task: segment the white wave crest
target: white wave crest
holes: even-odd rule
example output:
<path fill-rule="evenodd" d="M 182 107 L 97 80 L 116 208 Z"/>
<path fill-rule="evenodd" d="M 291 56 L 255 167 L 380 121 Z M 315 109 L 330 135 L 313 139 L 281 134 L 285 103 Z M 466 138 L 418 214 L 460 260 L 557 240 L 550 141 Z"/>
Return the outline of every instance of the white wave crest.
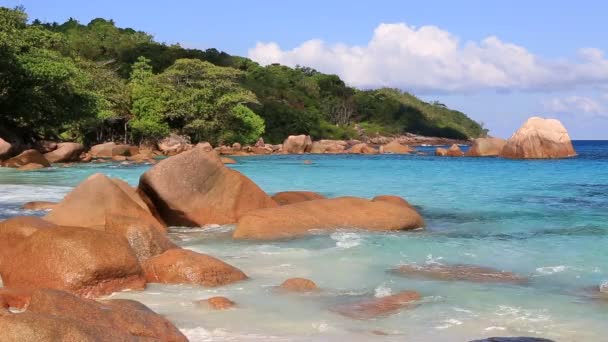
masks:
<path fill-rule="evenodd" d="M 375 293 L 375 297 L 379 298 L 382 297 L 390 296 L 392 294 L 392 290 L 384 284 L 382 284 L 377 287 L 376 287 L 374 291 Z"/>
<path fill-rule="evenodd" d="M 361 236 L 357 233 L 349 232 L 335 232 L 330 235 L 331 239 L 337 241 L 336 246 L 340 248 L 347 249 L 359 246 L 363 240 Z"/>
<path fill-rule="evenodd" d="M 540 267 L 536 269 L 537 272 L 544 275 L 548 275 L 558 273 L 560 273 L 565 271 L 570 267 L 562 265 L 557 265 L 559 266 L 552 266 Z"/>

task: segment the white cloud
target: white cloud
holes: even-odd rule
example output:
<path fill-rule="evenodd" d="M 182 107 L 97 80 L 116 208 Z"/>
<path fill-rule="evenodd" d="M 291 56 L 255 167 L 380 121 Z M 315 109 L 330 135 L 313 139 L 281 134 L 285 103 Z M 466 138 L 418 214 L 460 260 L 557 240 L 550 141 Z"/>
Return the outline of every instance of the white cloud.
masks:
<path fill-rule="evenodd" d="M 568 96 L 564 98 L 554 98 L 544 101 L 543 104 L 544 109 L 552 113 L 565 114 L 585 114 L 588 116 L 605 116 L 608 114 L 600 103 L 591 98 L 582 96 Z"/>
<path fill-rule="evenodd" d="M 608 61 L 601 50 L 593 48 L 584 48 L 579 50 L 576 58 L 572 60 L 545 60 L 518 45 L 505 42 L 492 35 L 480 41 L 462 42 L 449 32 L 435 26 L 423 26 L 418 28 L 402 23 L 390 24 L 381 24 L 376 28 L 370 41 L 365 46 L 352 46 L 341 44 L 332 45 L 320 40 L 309 40 L 290 50 L 284 50 L 275 42 L 260 42 L 249 51 L 249 57 L 262 64 L 280 63 L 291 66 L 300 65 L 312 67 L 324 72 L 338 74 L 350 85 L 366 88 L 370 87 L 389 86 L 421 92 L 472 92 L 486 89 L 503 90 L 557 90 L 572 89 L 581 86 L 608 85 Z"/>

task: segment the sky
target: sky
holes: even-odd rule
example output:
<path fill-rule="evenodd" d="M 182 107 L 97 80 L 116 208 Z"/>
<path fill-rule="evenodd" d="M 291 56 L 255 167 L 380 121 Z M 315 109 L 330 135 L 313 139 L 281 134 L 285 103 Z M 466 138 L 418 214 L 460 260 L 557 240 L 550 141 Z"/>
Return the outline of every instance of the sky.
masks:
<path fill-rule="evenodd" d="M 157 41 L 180 44 L 186 47 L 205 49 L 212 47 L 232 54 L 250 57 L 262 64 L 308 65 L 322 72 L 338 74 L 351 86 L 368 89 L 386 86 L 403 89 L 429 101 L 436 100 L 465 113 L 488 128 L 492 135 L 507 138 L 530 116 L 554 117 L 562 121 L 573 139 L 608 139 L 608 48 L 608 1 L 519 0 L 399 1 L 384 0 L 364 1 L 274 1 L 206 1 L 184 0 L 160 1 L 120 0 L 86 1 L 76 0 L 0 0 L 0 5 L 11 7 L 23 4 L 31 19 L 62 22 L 72 17 L 84 23 L 98 17 L 113 19 L 120 27 L 130 27 L 153 34 Z"/>

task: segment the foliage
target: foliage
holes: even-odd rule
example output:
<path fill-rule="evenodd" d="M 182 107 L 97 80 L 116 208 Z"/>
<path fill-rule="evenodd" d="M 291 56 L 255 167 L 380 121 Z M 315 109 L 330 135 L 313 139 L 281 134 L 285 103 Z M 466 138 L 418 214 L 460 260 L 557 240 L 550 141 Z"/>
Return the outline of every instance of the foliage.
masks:
<path fill-rule="evenodd" d="M 460 112 L 452 110 L 438 102 L 427 103 L 406 92 L 394 89 L 358 90 L 348 86 L 336 75 L 325 74 L 308 67 L 289 67 L 275 64 L 263 66 L 246 58 L 227 54 L 215 49 L 199 50 L 158 43 L 147 33 L 129 28 L 118 28 L 112 20 L 97 18 L 85 25 L 74 19 L 61 23 L 43 23 L 37 20 L 28 25 L 24 8 L 11 9 L 0 7 L 0 125 L 19 131 L 31 139 L 46 137 L 62 137 L 92 143 L 118 139 L 130 142 L 160 138 L 170 133 L 187 134 L 194 142 L 231 143 L 237 141 L 247 145 L 262 135 L 267 142 L 278 143 L 291 134 L 309 134 L 316 138 L 350 139 L 359 137 L 356 125 L 368 135 L 392 135 L 406 132 L 456 138 L 476 137 L 488 133 L 483 127 Z"/>

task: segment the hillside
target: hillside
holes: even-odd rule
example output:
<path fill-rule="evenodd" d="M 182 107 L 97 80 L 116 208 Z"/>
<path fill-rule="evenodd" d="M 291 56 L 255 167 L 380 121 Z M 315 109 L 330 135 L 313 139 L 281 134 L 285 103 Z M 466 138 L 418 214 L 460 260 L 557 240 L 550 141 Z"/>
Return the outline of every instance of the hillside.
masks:
<path fill-rule="evenodd" d="M 359 90 L 348 86 L 337 76 L 325 74 L 310 68 L 276 65 L 262 66 L 249 59 L 210 49 L 204 51 L 156 42 L 150 34 L 129 28 L 118 28 L 112 20 L 96 19 L 85 25 L 71 19 L 63 23 L 45 23 L 35 20 L 28 24 L 24 9 L 0 8 L 0 64 L 5 71 L 0 76 L 0 125 L 23 135 L 28 139 L 60 138 L 92 143 L 108 140 L 123 140 L 136 143 L 162 137 L 172 132 L 189 135 L 194 142 L 205 140 L 214 143 L 251 143 L 262 135 L 267 142 L 281 142 L 287 135 L 305 133 L 317 138 L 355 138 L 362 128 L 367 135 L 380 134 L 388 135 L 408 132 L 424 135 L 465 139 L 485 134 L 483 128 L 464 114 L 437 103 L 427 103 L 406 92 L 394 89 Z"/>

